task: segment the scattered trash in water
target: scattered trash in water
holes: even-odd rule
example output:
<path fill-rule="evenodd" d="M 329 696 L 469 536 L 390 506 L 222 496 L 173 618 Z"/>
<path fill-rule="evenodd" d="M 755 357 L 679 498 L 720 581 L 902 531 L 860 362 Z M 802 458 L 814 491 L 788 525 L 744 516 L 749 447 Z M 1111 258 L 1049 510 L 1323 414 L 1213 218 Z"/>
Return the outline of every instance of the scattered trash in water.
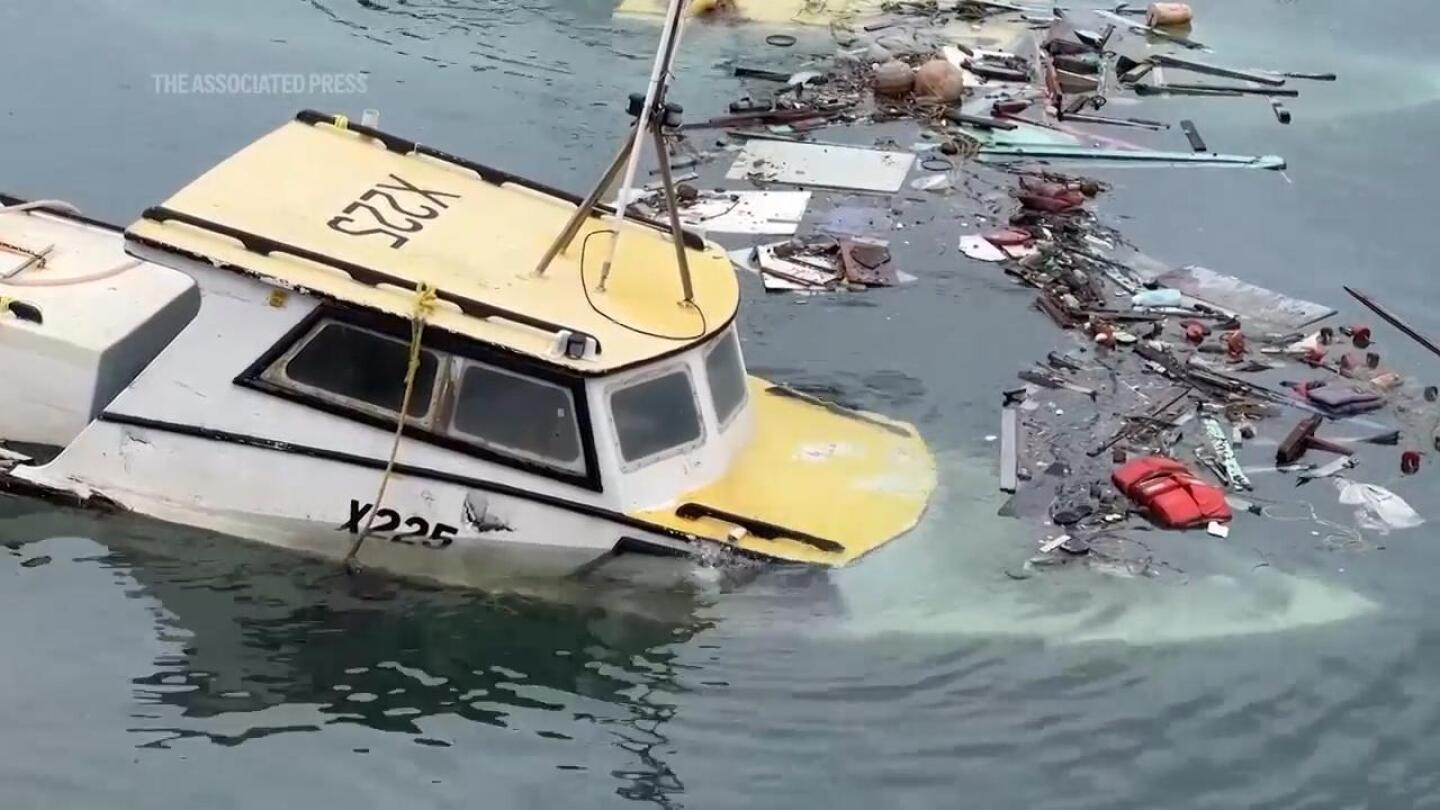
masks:
<path fill-rule="evenodd" d="M 1076 9 L 1061 17 L 1038 8 L 968 0 L 950 9 L 886 3 L 850 20 L 820 16 L 839 46 L 829 67 L 778 57 L 734 70 L 748 85 L 731 114 L 683 127 L 684 133 L 725 128 L 711 152 L 687 135 L 685 148 L 704 162 L 735 155 L 725 179 L 769 191 L 782 184 L 811 192 L 804 211 L 754 217 L 739 234 L 765 233 L 769 223 L 796 224 L 791 241 L 741 247 L 730 254 L 736 265 L 760 276 L 766 290 L 813 294 L 866 289 L 929 278 L 950 268 L 942 260 L 896 268 L 885 237 L 927 222 L 949 217 L 960 256 L 985 264 L 965 266 L 970 277 L 988 272 L 1033 290 L 1034 307 L 1057 327 L 1068 348 L 1018 373 L 1020 387 L 1003 391 L 998 442 L 999 489 L 1010 496 L 1004 514 L 1066 528 L 1023 565 L 1003 568 L 1013 580 L 1084 559 L 1083 569 L 1140 575 L 1155 571 L 1166 548 L 1125 540 L 1125 532 L 1192 529 L 1228 537 L 1233 519 L 1286 519 L 1278 505 L 1318 477 L 1340 481 L 1367 456 L 1418 438 L 1440 450 L 1436 387 L 1421 400 L 1411 381 L 1370 350 L 1376 336 L 1364 325 L 1309 331 L 1337 310 L 1194 264 L 1170 264 L 1144 254 L 1094 212 L 1107 186 L 1063 168 L 1086 165 L 1284 169 L 1286 159 L 1260 150 L 1216 150 L 1201 114 L 1213 98 L 1262 96 L 1279 123 L 1291 122 L 1292 80 L 1335 81 L 1334 74 L 1229 66 L 1186 32 L 1196 10 L 1184 3 L 1160 2 L 1122 12 Z M 1360 549 L 1359 529 L 1323 519 L 1305 503 L 1328 547 Z M 899 123 L 919 131 L 908 141 L 878 127 L 872 144 L 836 142 L 868 133 L 861 126 Z M 1351 292 L 1380 317 L 1438 353 L 1435 347 L 1373 301 Z M 1195 111 L 1171 118 L 1179 99 L 1143 112 L 1152 96 L 1181 96 Z M 707 214 L 734 189 L 706 192 L 689 205 Z M 888 204 L 854 202 L 875 193 L 891 195 Z M 758 10 L 738 18 L 761 22 L 773 12 Z M 1125 115 L 1101 110 L 1110 103 L 1126 104 Z"/>
<path fill-rule="evenodd" d="M 747 234 L 789 235 L 794 233 L 803 218 L 811 197 L 809 191 L 740 191 L 719 190 L 711 192 L 702 192 L 693 200 L 680 206 L 680 220 L 685 226 L 709 232 Z M 651 217 L 658 220 L 664 209 L 663 195 L 656 193 Z"/>
<path fill-rule="evenodd" d="M 990 262 L 1003 262 L 1010 257 L 1001 248 L 997 247 L 980 235 L 962 235 L 959 241 L 959 249 L 965 256 L 979 261 Z"/>
<path fill-rule="evenodd" d="M 725 177 L 731 180 L 745 179 L 859 191 L 893 193 L 899 191 L 915 159 L 913 154 L 835 145 L 828 145 L 770 140 L 749 140 Z"/>
<path fill-rule="evenodd" d="M 1423 524 L 1424 520 L 1404 499 L 1380 485 L 1357 482 L 1344 478 L 1336 478 L 1335 483 L 1339 491 L 1340 504 L 1359 506 L 1355 511 L 1356 522 L 1363 528 L 1372 529 L 1383 535 L 1393 530 L 1412 528 Z"/>

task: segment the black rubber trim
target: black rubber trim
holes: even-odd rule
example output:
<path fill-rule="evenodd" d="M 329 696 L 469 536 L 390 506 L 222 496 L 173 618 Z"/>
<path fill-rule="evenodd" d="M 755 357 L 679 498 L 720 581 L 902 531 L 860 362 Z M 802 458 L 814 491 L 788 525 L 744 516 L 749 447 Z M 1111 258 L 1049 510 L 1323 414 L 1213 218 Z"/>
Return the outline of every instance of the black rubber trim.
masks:
<path fill-rule="evenodd" d="M 397 463 L 394 467 L 395 474 L 463 486 L 542 504 L 578 514 L 599 518 L 634 529 L 653 532 L 690 545 L 711 544 L 737 556 L 777 563 L 795 563 L 749 550 L 737 548 L 713 539 L 700 537 L 603 508 L 542 494 L 509 485 L 438 470 Z M 386 461 L 342 452 L 196 426 L 151 419 L 106 411 L 98 417 L 100 421 L 219 442 L 326 460 L 382 471 L 386 468 Z"/>
<path fill-rule="evenodd" d="M 611 551 L 614 556 L 619 556 L 627 553 L 647 556 L 678 557 L 688 556 L 687 552 L 667 546 L 660 545 L 641 539 L 627 536 L 623 536 L 617 542 Z"/>
<path fill-rule="evenodd" d="M 497 185 L 514 184 L 578 205 L 583 201 L 581 197 L 545 184 L 488 166 L 370 127 L 347 121 L 344 129 L 380 141 L 389 151 L 402 155 L 418 154 L 454 165 L 474 172 L 487 182 Z M 296 114 L 296 120 L 307 125 L 325 124 L 337 126 L 337 116 L 307 109 Z M 669 235 L 670 227 L 655 220 L 627 213 L 626 218 Z M 696 250 L 704 250 L 704 241 L 698 234 L 682 229 L 682 241 L 685 247 Z M 614 214 L 614 207 L 600 204 L 592 215 Z"/>
<path fill-rule="evenodd" d="M 603 491 L 591 417 L 583 378 L 560 373 L 553 367 L 541 363 L 520 361 L 508 354 L 485 350 L 486 345 L 427 330 L 422 341 L 423 347 L 464 358 L 476 360 L 563 387 L 572 394 L 585 469 L 585 473 L 573 473 L 481 447 L 475 444 L 407 424 L 403 430 L 404 435 L 419 441 L 597 492 Z M 281 357 L 324 319 L 371 329 L 404 341 L 409 341 L 409 323 L 403 319 L 384 313 L 326 303 L 312 310 L 233 380 L 235 384 L 346 419 L 391 431 L 397 428 L 394 420 L 354 409 L 333 401 L 266 380 L 262 375 Z"/>
<path fill-rule="evenodd" d="M 691 556 L 689 552 L 623 535 L 610 550 L 571 571 L 566 577 L 570 579 L 583 580 L 595 572 L 624 555 L 631 554 L 642 556 L 680 558 Z"/>
<path fill-rule="evenodd" d="M 700 338 L 658 354 L 614 367 L 595 369 L 580 368 L 543 361 L 535 356 L 511 347 L 488 343 L 469 337 L 450 333 L 439 325 L 426 330 L 435 335 L 445 334 L 453 341 L 464 341 L 467 345 L 478 346 L 509 356 L 517 360 L 535 363 L 565 370 L 587 378 L 610 376 L 637 368 L 651 366 L 675 356 L 691 350 L 701 343 Z M 162 242 L 126 231 L 124 235 L 127 242 L 127 252 L 136 255 L 128 246 L 132 243 L 184 258 L 202 265 L 230 272 L 274 286 L 274 280 L 245 266 L 216 261 L 202 254 L 180 249 Z M 296 285 L 292 289 L 297 293 L 309 296 L 331 305 L 358 308 L 351 302 L 336 298 L 333 294 Z M 738 316 L 738 306 L 720 326 L 712 330 L 707 339 L 713 339 L 727 330 Z"/>
<path fill-rule="evenodd" d="M 141 216 L 145 219 L 163 224 L 172 220 L 236 240 L 248 251 L 264 256 L 274 253 L 282 253 L 340 270 L 359 283 L 371 286 L 390 285 L 413 291 L 419 290 L 419 283 L 310 250 L 161 206 L 146 208 Z M 554 334 L 567 331 L 594 341 L 597 355 L 601 353 L 602 347 L 598 339 L 587 332 L 520 313 L 442 290 L 436 290 L 437 299 L 457 305 L 465 314 L 482 319 L 501 319 Z"/>
<path fill-rule="evenodd" d="M 721 510 L 700 503 L 689 502 L 681 504 L 674 513 L 682 519 L 693 520 L 704 518 L 711 518 L 730 523 L 743 528 L 751 534 L 766 539 L 787 539 L 797 541 L 829 553 L 844 553 L 845 547 L 838 542 L 749 517 Z"/>
<path fill-rule="evenodd" d="M 126 242 L 126 252 L 133 256 L 140 256 L 132 249 L 132 245 L 137 245 L 185 259 L 201 266 L 200 273 L 212 268 L 250 278 L 273 287 L 278 283 L 272 278 L 242 265 L 221 262 L 203 254 L 181 249 L 163 242 L 126 231 L 124 235 Z M 437 324 L 426 330 L 434 335 L 444 334 L 457 341 L 465 341 L 471 345 L 481 345 L 519 360 L 542 362 L 535 356 L 514 348 L 497 344 L 484 343 L 477 339 L 451 333 Z M 298 294 L 308 296 L 333 306 L 359 308 L 354 304 L 324 291 L 311 289 L 302 285 L 287 285 L 288 289 Z M 586 377 L 598 376 L 619 372 L 634 366 L 656 361 L 668 354 L 612 369 L 587 370 L 563 366 L 567 370 Z M 180 270 L 193 278 L 193 271 Z"/>
<path fill-rule="evenodd" d="M 593 559 L 579 566 L 564 576 L 566 579 L 583 580 L 599 569 L 621 556 L 622 552 L 617 542 L 617 545 Z"/>

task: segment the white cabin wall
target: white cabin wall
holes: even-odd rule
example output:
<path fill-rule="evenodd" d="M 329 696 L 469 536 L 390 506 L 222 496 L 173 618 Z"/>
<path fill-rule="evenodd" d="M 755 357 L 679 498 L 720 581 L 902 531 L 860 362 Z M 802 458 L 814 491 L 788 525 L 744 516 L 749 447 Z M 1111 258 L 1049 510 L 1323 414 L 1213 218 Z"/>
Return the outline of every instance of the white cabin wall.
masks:
<path fill-rule="evenodd" d="M 88 418 L 96 416 L 156 358 L 196 315 L 200 305 L 200 294 L 192 287 L 155 310 L 150 319 L 105 350 L 96 378 L 94 394 Z"/>
<path fill-rule="evenodd" d="M 394 432 L 342 418 L 326 412 L 235 384 L 233 380 L 319 306 L 317 299 L 286 292 L 282 306 L 271 306 L 271 296 L 278 288 L 247 276 L 166 257 L 197 280 L 202 298 L 199 315 L 106 409 L 115 414 L 264 439 L 383 460 L 389 456 Z M 654 508 L 683 501 L 685 494 L 724 477 L 732 459 L 752 435 L 753 405 L 749 401 L 722 432 L 714 411 L 704 365 L 706 347 L 697 347 L 649 367 L 593 379 L 586 385 L 598 464 L 605 491 L 599 493 L 413 439 L 402 440 L 398 462 L 437 471 L 500 483 L 620 512 Z M 703 422 L 704 441 L 701 447 L 630 472 L 624 472 L 607 397 L 610 391 L 651 373 L 681 365 L 689 367 Z M 116 425 L 97 421 L 45 470 L 51 478 L 75 476 L 102 490 L 107 482 L 95 479 L 94 471 L 110 468 L 99 459 L 113 448 Z"/>
<path fill-rule="evenodd" d="M 587 388 L 601 466 L 606 475 L 607 486 L 620 500 L 620 509 L 631 511 L 661 507 L 682 501 L 686 493 L 712 483 L 725 475 L 732 459 L 750 438 L 753 428 L 753 408 L 749 399 L 722 432 L 715 413 L 704 365 L 705 346 L 687 351 L 654 366 L 592 380 Z M 704 438 L 701 446 L 682 455 L 664 459 L 630 472 L 623 471 L 616 431 L 610 412 L 608 394 L 634 380 L 654 374 L 660 369 L 674 369 L 682 365 L 689 368 L 703 423 Z"/>
<path fill-rule="evenodd" d="M 269 297 L 278 288 L 248 277 L 192 263 L 183 268 L 198 280 L 203 300 L 196 320 L 106 409 L 111 413 L 249 436 L 382 460 L 388 458 L 395 433 L 234 384 L 234 379 L 319 305 L 318 300 L 288 292 L 283 306 L 270 306 Z M 590 505 L 615 508 L 615 497 L 408 438 L 402 440 L 397 462 L 446 473 L 497 482 Z M 102 453 L 111 442 L 100 435 L 117 426 L 97 421 L 45 470 L 53 475 L 74 474 L 103 490 L 103 482 L 85 479 L 87 453 Z M 285 455 L 274 453 L 277 474 L 283 474 Z M 95 433 L 93 451 L 87 448 L 87 437 Z M 371 473 L 378 487 L 380 473 Z"/>
<path fill-rule="evenodd" d="M 80 434 L 106 403 L 137 375 L 192 318 L 200 300 L 193 281 L 182 273 L 147 262 L 132 266 L 119 231 L 47 213 L 7 213 L 0 237 L 17 244 L 54 247 L 43 268 L 29 268 L 11 279 L 0 279 L 0 298 L 11 298 L 38 308 L 44 322 L 37 324 L 0 313 L 0 440 L 65 446 Z"/>
<path fill-rule="evenodd" d="M 27 442 L 63 446 L 81 432 L 92 416 L 87 412 L 94 398 L 93 353 L 58 343 L 48 336 L 45 326 L 8 319 L 0 328 L 0 440 Z"/>

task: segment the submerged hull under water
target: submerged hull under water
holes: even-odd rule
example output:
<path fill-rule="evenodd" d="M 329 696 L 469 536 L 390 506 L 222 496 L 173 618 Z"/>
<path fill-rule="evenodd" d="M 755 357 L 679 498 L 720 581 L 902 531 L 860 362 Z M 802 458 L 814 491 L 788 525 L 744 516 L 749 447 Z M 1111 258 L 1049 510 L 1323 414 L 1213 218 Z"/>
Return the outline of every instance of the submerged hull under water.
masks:
<path fill-rule="evenodd" d="M 881 635 L 944 636 L 965 635 L 1031 637 L 1057 643 L 1106 642 L 1165 644 L 1286 631 L 1349 620 L 1379 609 L 1368 597 L 1317 573 L 1286 569 L 1279 561 L 1267 561 L 1232 537 L 1224 542 L 1199 532 L 1132 532 L 1128 552 L 1111 557 L 1072 558 L 1062 566 L 1026 570 L 1025 561 L 1036 555 L 1043 528 L 1034 522 L 997 515 L 1008 497 L 996 491 L 990 466 L 953 456 L 940 459 L 943 483 L 929 517 L 912 539 L 861 567 L 833 573 L 836 586 L 844 595 L 846 619 L 831 624 L 830 631 L 845 638 Z M 916 571 L 937 572 L 927 577 L 915 577 Z"/>
<path fill-rule="evenodd" d="M 1050 643 L 1115 642 L 1140 645 L 1168 644 L 1289 631 L 1349 620 L 1380 609 L 1371 598 L 1317 574 L 1262 562 L 1245 547 L 1194 533 L 1147 533 L 1148 557 L 1076 559 L 1064 566 L 1017 575 L 1036 551 L 1036 525 L 996 514 L 1005 497 L 994 490 L 992 473 L 986 464 L 953 455 L 941 458 L 941 488 L 925 520 L 906 539 L 850 568 L 828 570 L 776 567 L 752 561 L 623 556 L 608 565 L 563 578 L 490 577 L 488 590 L 562 604 L 600 606 L 662 622 L 690 621 L 698 609 L 722 617 L 728 632 L 761 635 L 795 634 L 853 642 L 886 637 L 943 638 L 971 637 L 1037 639 Z M 75 533 L 181 561 L 199 552 L 213 565 L 215 549 L 224 548 L 238 571 L 248 570 L 250 557 L 275 559 L 277 552 L 186 528 L 167 526 L 131 516 L 106 517 L 65 509 Z M 9 539 L 28 540 L 56 534 L 55 511 L 39 502 L 7 498 L 0 529 Z M 418 587 L 391 581 L 382 588 L 392 593 Z M 304 563 L 323 572 L 326 562 Z M 210 538 L 198 544 L 184 537 Z"/>

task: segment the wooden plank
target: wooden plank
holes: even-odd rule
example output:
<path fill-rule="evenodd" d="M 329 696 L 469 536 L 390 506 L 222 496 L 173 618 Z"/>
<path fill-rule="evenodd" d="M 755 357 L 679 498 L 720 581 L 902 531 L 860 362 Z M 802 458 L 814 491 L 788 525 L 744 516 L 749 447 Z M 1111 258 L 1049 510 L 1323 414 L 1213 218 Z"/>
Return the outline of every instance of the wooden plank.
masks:
<path fill-rule="evenodd" d="M 1018 411 L 1013 407 L 1002 408 L 1000 476 L 1000 490 L 1009 493 L 1014 493 L 1018 487 L 1019 428 L 1018 423 Z"/>
<path fill-rule="evenodd" d="M 1243 80 L 1278 88 L 1285 84 L 1285 79 L 1266 74 L 1229 68 L 1177 57 L 1166 54 L 1154 54 L 1149 58 L 1156 64 L 1203 74 Z"/>
<path fill-rule="evenodd" d="M 1195 153 L 1206 153 L 1208 150 L 1204 141 L 1201 137 L 1196 126 L 1192 120 L 1187 119 L 1180 121 L 1180 126 Z"/>

